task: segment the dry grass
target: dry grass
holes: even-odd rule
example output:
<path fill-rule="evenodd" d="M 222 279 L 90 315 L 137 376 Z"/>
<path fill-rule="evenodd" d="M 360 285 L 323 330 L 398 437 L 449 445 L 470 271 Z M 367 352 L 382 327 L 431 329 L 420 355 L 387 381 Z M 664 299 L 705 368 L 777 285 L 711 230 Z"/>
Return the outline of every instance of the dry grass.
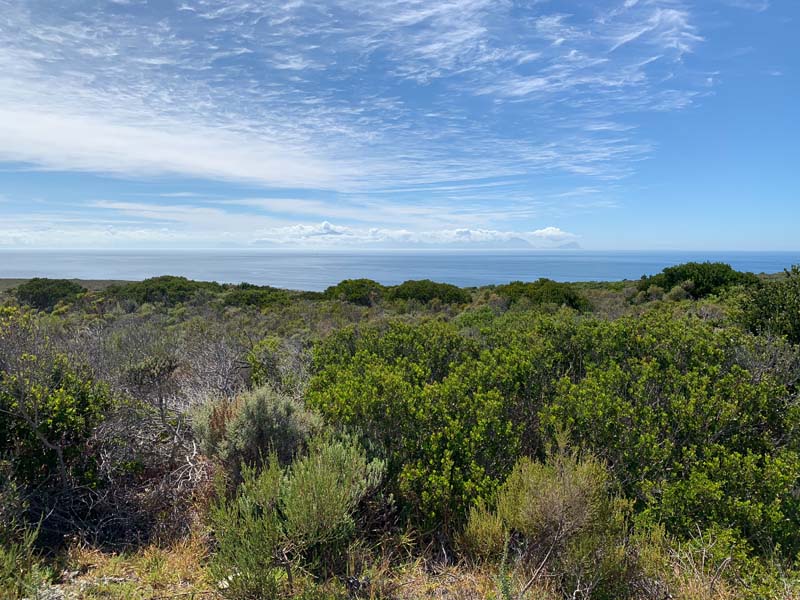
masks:
<path fill-rule="evenodd" d="M 419 560 L 396 569 L 392 572 L 386 574 L 386 578 L 376 590 L 375 598 L 390 598 L 400 600 L 489 600 L 499 598 L 496 567 L 469 566 L 464 564 L 455 566 L 433 566 L 425 561 Z M 527 592 L 526 598 L 540 600 L 549 600 L 557 598 L 552 592 L 543 587 L 534 587 Z M 524 578 L 520 575 L 512 577 L 514 589 L 520 590 L 525 584 Z"/>
<path fill-rule="evenodd" d="M 192 537 L 175 543 L 167 548 L 149 546 L 132 553 L 106 553 L 94 548 L 80 547 L 71 549 L 68 555 L 64 581 L 60 588 L 67 598 L 142 600 L 160 598 L 217 598 L 204 566 L 207 550 L 205 542 L 201 537 Z"/>

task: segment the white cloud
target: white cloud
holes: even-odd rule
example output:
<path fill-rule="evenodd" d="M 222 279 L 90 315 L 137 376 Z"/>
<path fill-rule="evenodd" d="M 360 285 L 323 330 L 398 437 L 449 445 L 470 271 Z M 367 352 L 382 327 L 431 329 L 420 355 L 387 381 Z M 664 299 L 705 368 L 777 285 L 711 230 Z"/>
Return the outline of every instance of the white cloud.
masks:
<path fill-rule="evenodd" d="M 554 242 L 561 242 L 575 239 L 577 236 L 571 233 L 564 231 L 557 227 L 550 226 L 533 231 L 530 235 L 534 238 L 546 240 Z"/>
<path fill-rule="evenodd" d="M 423 231 L 413 231 L 406 229 L 374 228 L 358 228 L 333 225 L 327 222 L 314 225 L 298 225 L 261 231 L 260 236 L 254 243 L 261 245 L 294 246 L 347 247 L 364 247 L 375 246 L 408 248 L 414 246 L 505 247 L 511 242 L 515 247 L 548 248 L 563 242 L 575 240 L 578 236 L 561 230 L 555 227 L 549 227 L 531 232 L 460 228 Z"/>
<path fill-rule="evenodd" d="M 549 3 L 516 3 L 511 0 L 448 0 L 432 3 L 410 0 L 339 0 L 277 3 L 264 0 L 200 0 L 170 13 L 136 9 L 126 0 L 113 7 L 86 2 L 75 5 L 0 2 L 4 18 L 0 33 L 0 160 L 25 162 L 47 169 L 83 170 L 134 176 L 172 174 L 255 183 L 262 186 L 315 187 L 348 190 L 559 171 L 607 178 L 625 176 L 648 147 L 627 131 L 609 140 L 603 131 L 583 129 L 585 122 L 632 111 L 671 110 L 689 105 L 695 92 L 690 81 L 672 81 L 666 89 L 648 70 L 665 70 L 700 41 L 689 13 L 674 0 L 627 2 L 627 10 L 600 22 L 555 12 Z M 636 49 L 636 53 L 609 53 L 604 40 Z M 642 50 L 660 55 L 663 66 L 642 61 Z M 431 94 L 425 91 L 432 84 L 442 86 Z M 530 102 L 534 112 L 517 105 Z M 589 132 L 576 141 L 576 131 Z"/>
<path fill-rule="evenodd" d="M 180 122 L 131 125 L 106 121 L 101 115 L 85 115 L 55 114 L 16 107 L 9 109 L 0 108 L 0 161 L 28 162 L 47 169 L 91 171 L 139 176 L 146 175 L 180 174 L 204 178 L 246 181 L 267 185 L 289 185 L 299 187 L 323 187 L 334 183 L 334 174 L 343 175 L 332 163 L 290 155 L 288 149 L 255 137 L 238 136 L 224 131 L 196 126 L 183 127 Z"/>

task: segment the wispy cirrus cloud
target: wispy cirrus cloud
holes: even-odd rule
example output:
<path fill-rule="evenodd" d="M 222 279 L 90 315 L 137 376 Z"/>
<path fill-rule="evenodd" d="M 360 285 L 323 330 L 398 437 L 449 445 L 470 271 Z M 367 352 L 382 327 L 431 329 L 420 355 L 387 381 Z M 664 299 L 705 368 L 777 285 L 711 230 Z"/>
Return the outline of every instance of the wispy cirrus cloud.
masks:
<path fill-rule="evenodd" d="M 690 85 L 659 86 L 657 73 L 700 41 L 687 11 L 674 8 L 674 0 L 638 2 L 614 14 L 546 14 L 547 4 L 520 5 L 510 1 L 452 0 L 433 4 L 416 0 L 332 2 L 200 1 L 190 5 L 84 2 L 79 6 L 6 0 L 3 7 L 0 53 L 0 159 L 26 162 L 50 169 L 72 169 L 140 175 L 172 173 L 282 185 L 339 189 L 413 181 L 459 179 L 560 170 L 618 176 L 628 171 L 627 160 L 647 151 L 647 145 L 624 135 L 611 139 L 585 125 L 597 118 L 631 110 L 681 108 L 695 92 Z M 537 103 L 533 123 L 519 131 L 506 131 L 502 124 L 523 110 L 512 103 L 501 109 L 496 103 L 521 100 Z M 545 126 L 552 106 L 567 102 L 575 110 L 557 130 Z M 640 56 L 615 56 L 613 50 L 635 44 L 655 62 L 643 63 Z M 435 97 L 420 106 L 414 90 L 437 86 Z M 603 107 L 587 105 L 583 99 L 594 91 L 604 94 Z M 453 101 L 456 96 L 477 98 L 476 104 Z M 580 150 L 568 149 L 580 135 Z"/>
<path fill-rule="evenodd" d="M 361 233 L 338 236 L 371 239 L 363 231 L 433 232 L 435 225 L 477 242 L 484 231 L 507 232 L 532 242 L 554 241 L 560 230 L 545 226 L 561 207 L 613 206 L 614 185 L 634 172 L 656 147 L 638 128 L 641 114 L 685 109 L 709 91 L 705 75 L 687 68 L 685 57 L 703 47 L 704 37 L 689 0 L 610 0 L 578 6 L 572 3 L 501 0 L 215 0 L 149 2 L 145 0 L 0 0 L 0 161 L 35 169 L 108 174 L 125 178 L 177 177 L 232 182 L 275 193 L 244 196 L 232 194 L 212 205 L 195 195 L 164 194 L 151 200 L 95 203 L 93 209 L 140 220 L 157 235 L 181 236 L 182 227 L 202 229 L 215 220 L 220 238 L 241 236 L 242 231 L 316 226 L 327 221 Z M 601 201 L 555 196 L 547 180 L 569 176 L 568 189 L 602 188 Z M 759 11 L 762 0 L 720 0 Z M 524 236 L 506 225 L 522 218 L 528 225 Z M 286 191 L 318 191 L 304 198 Z"/>

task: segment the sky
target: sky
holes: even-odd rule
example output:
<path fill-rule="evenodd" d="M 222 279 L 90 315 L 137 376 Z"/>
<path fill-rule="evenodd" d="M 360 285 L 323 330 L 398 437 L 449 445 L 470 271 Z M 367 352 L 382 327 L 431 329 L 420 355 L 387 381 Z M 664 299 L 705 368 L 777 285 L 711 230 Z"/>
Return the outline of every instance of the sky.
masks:
<path fill-rule="evenodd" d="M 46 248 L 555 249 L 800 250 L 800 36 L 800 0 L 0 0 L 0 248 Z"/>

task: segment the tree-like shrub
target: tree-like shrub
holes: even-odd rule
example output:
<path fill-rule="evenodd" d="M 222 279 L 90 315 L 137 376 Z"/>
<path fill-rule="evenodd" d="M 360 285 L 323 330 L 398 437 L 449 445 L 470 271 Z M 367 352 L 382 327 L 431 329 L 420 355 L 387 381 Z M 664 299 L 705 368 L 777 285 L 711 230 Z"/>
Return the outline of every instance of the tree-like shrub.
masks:
<path fill-rule="evenodd" d="M 545 305 L 566 306 L 575 310 L 584 311 L 589 309 L 590 305 L 584 296 L 575 290 L 573 286 L 543 278 L 533 282 L 527 282 L 515 281 L 495 288 L 496 294 L 506 299 L 512 304 L 519 302 L 523 298 L 536 305 Z"/>
<path fill-rule="evenodd" d="M 410 280 L 388 289 L 388 298 L 400 300 L 414 300 L 424 304 L 437 300 L 443 304 L 465 304 L 471 301 L 471 296 L 468 291 L 451 284 L 434 282 L 427 280 Z"/>
<path fill-rule="evenodd" d="M 746 327 L 755 333 L 767 333 L 786 337 L 792 344 L 800 344 L 800 266 L 795 265 L 791 269 L 786 271 L 784 277 L 780 279 L 766 282 L 761 286 L 751 290 L 744 300 L 742 308 L 741 320 Z"/>
<path fill-rule="evenodd" d="M 696 299 L 719 293 L 735 285 L 757 285 L 759 281 L 755 274 L 736 271 L 730 265 L 719 262 L 690 262 L 666 268 L 660 273 L 649 277 L 642 277 L 638 284 L 639 291 L 645 291 L 652 286 L 656 286 L 664 290 L 672 290 L 676 285 L 685 284 L 684 288 L 691 297 Z"/>
<path fill-rule="evenodd" d="M 114 300 L 131 302 L 135 304 L 156 303 L 172 306 L 188 301 L 201 291 L 217 293 L 221 292 L 223 288 L 220 284 L 213 282 L 202 282 L 190 280 L 184 277 L 172 276 L 165 275 L 144 280 L 140 282 L 136 282 L 111 286 L 105 290 L 105 296 Z"/>
<path fill-rule="evenodd" d="M 348 279 L 326 289 L 324 293 L 326 298 L 345 301 L 364 306 L 370 306 L 376 304 L 385 293 L 386 289 L 383 285 L 370 279 Z"/>
<path fill-rule="evenodd" d="M 19 302 L 43 311 L 51 311 L 58 303 L 72 301 L 87 290 L 82 286 L 70 280 L 61 279 L 33 278 L 18 286 L 13 292 Z"/>
<path fill-rule="evenodd" d="M 358 436 L 371 454 L 385 460 L 392 489 L 408 515 L 423 527 L 439 526 L 451 532 L 460 526 L 472 501 L 490 493 L 513 465 L 519 448 L 519 432 L 509 418 L 514 405 L 501 394 L 501 383 L 509 376 L 504 366 L 495 371 L 496 362 L 478 362 L 473 342 L 459 336 L 453 327 L 442 323 L 430 323 L 423 326 L 392 325 L 388 330 L 365 330 L 361 335 L 345 340 L 345 334 L 331 339 L 317 351 L 317 365 L 320 371 L 310 385 L 307 401 L 333 423 Z"/>
<path fill-rule="evenodd" d="M 740 366 L 723 363 L 719 347 L 711 347 L 701 362 L 681 366 L 676 360 L 664 366 L 654 357 L 629 358 L 624 361 L 590 368 L 584 378 L 576 383 L 563 379 L 556 398 L 542 410 L 543 423 L 550 428 L 568 427 L 574 443 L 595 452 L 609 462 L 629 497 L 655 522 L 664 522 L 670 531 L 687 537 L 698 527 L 717 525 L 733 528 L 754 547 L 767 551 L 771 544 L 780 543 L 785 552 L 795 553 L 800 547 L 795 531 L 800 527 L 800 504 L 794 491 L 800 486 L 800 462 L 797 452 L 798 413 L 785 388 L 768 377 L 756 380 Z"/>
<path fill-rule="evenodd" d="M 105 384 L 95 382 L 88 371 L 72 365 L 68 357 L 59 354 L 52 358 L 22 355 L 12 369 L 0 372 L 0 412 L 4 416 L 0 421 L 0 448 L 13 448 L 17 475 L 23 485 L 56 484 L 65 489 L 72 485 L 91 484 L 94 480 L 94 463 L 87 446 L 95 427 L 101 422 L 113 400 Z"/>

